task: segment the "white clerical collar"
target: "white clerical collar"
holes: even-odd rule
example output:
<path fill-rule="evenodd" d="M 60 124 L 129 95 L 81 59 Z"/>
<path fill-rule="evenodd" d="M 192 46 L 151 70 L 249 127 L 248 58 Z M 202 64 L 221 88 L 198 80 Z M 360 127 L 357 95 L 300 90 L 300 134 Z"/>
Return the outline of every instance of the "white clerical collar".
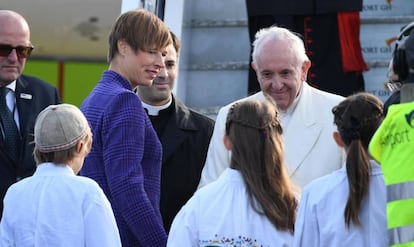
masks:
<path fill-rule="evenodd" d="M 149 116 L 158 116 L 159 112 L 159 111 L 163 110 L 167 108 L 171 105 L 172 101 L 172 98 L 170 98 L 170 100 L 165 104 L 160 106 L 156 106 L 147 104 L 144 102 L 142 102 L 143 106 L 147 111 Z"/>

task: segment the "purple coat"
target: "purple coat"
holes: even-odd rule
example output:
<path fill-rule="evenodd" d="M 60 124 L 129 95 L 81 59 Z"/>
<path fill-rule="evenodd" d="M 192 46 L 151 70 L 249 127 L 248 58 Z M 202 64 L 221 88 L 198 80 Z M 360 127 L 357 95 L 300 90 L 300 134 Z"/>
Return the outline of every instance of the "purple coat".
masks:
<path fill-rule="evenodd" d="M 140 100 L 132 90 L 128 81 L 114 71 L 105 71 L 100 81 L 81 105 L 81 109 L 88 120 L 92 130 L 93 136 L 92 150 L 85 160 L 81 174 L 95 180 L 102 188 L 111 203 L 120 233 L 123 246 L 165 246 L 167 237 L 162 222 L 159 209 L 160 183 L 162 148 L 160 143 Z"/>

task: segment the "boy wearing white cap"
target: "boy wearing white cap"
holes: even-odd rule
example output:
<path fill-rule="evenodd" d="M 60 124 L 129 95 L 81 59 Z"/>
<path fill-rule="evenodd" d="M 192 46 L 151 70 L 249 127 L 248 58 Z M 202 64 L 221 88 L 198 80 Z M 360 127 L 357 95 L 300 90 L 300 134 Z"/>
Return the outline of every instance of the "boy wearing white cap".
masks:
<path fill-rule="evenodd" d="M 76 176 L 82 166 L 84 159 L 91 149 L 92 139 L 91 130 L 85 117 L 77 107 L 67 104 L 49 106 L 39 114 L 35 124 L 34 133 L 34 140 L 35 144 L 34 155 L 38 167 L 33 176 L 14 184 L 9 188 L 5 196 L 3 217 L 0 224 L 0 246 L 112 246 L 121 246 L 117 225 L 109 202 L 96 182 L 88 178 Z"/>

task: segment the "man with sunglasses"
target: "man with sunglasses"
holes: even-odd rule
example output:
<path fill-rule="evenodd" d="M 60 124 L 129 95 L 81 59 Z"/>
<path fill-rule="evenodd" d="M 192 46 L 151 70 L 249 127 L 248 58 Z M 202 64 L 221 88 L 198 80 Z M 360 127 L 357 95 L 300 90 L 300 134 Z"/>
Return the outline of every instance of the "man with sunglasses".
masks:
<path fill-rule="evenodd" d="M 35 162 L 33 156 L 33 134 L 34 124 L 38 113 L 49 105 L 60 103 L 58 92 L 56 88 L 38 78 L 22 75 L 26 61 L 33 49 L 30 39 L 30 31 L 29 26 L 24 17 L 14 11 L 6 10 L 0 10 L 0 124 L 0 220 L 3 209 L 3 199 L 9 186 L 25 177 L 32 175 L 36 168 Z"/>

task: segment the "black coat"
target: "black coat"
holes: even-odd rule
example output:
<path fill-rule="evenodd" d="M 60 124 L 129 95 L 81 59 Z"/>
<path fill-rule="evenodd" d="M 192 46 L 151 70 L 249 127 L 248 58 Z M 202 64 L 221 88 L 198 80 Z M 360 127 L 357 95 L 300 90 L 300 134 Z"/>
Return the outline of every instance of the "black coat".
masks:
<path fill-rule="evenodd" d="M 171 115 L 160 139 L 163 149 L 161 181 L 161 188 L 160 209 L 166 231 L 168 232 L 175 216 L 181 208 L 195 192 L 197 188 L 205 161 L 209 144 L 212 134 L 214 126 L 214 120 L 211 119 L 188 108 L 177 98 L 173 97 L 173 103 L 174 109 Z"/>
<path fill-rule="evenodd" d="M 249 16 L 274 15 L 315 15 L 320 14 L 335 13 L 343 11 L 362 11 L 362 0 L 291 0 L 287 1 L 283 0 L 246 0 L 246 4 L 247 10 Z"/>
<path fill-rule="evenodd" d="M 23 75 L 17 79 L 16 84 L 15 97 L 16 95 L 16 105 L 19 116 L 20 131 L 21 137 L 20 154 L 17 162 L 13 162 L 5 151 L 3 138 L 0 138 L 0 194 L 1 198 L 0 209 L 0 214 L 3 209 L 3 199 L 8 188 L 12 184 L 21 179 L 32 175 L 36 169 L 36 165 L 33 156 L 33 150 L 34 146 L 33 142 L 34 126 L 38 113 L 48 106 L 48 105 L 60 103 L 60 101 L 57 89 L 51 85 L 37 78 Z"/>

